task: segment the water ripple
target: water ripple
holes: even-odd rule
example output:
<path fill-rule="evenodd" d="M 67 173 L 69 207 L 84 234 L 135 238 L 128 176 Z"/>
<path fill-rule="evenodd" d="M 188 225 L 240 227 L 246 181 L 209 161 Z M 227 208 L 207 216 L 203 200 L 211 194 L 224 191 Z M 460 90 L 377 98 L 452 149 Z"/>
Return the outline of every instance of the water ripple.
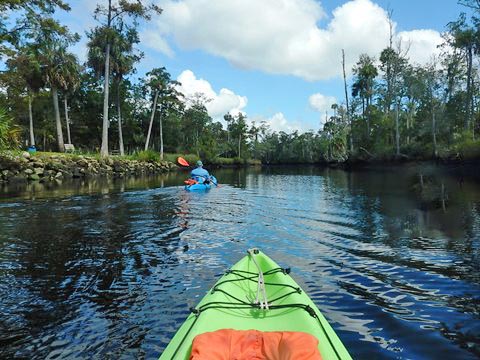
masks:
<path fill-rule="evenodd" d="M 188 314 L 189 307 L 194 306 L 219 276 L 244 255 L 247 248 L 258 246 L 279 263 L 293 268 L 293 275 L 329 320 L 354 358 L 409 359 L 437 359 L 439 352 L 445 358 L 472 359 L 480 356 L 480 194 L 478 187 L 446 215 L 439 211 L 424 212 L 418 209 L 406 189 L 398 188 L 400 173 L 353 173 L 309 169 L 304 171 L 219 172 L 218 177 L 225 185 L 207 193 L 187 193 L 179 186 L 165 187 L 163 182 L 148 181 L 146 187 L 130 184 L 134 189 L 126 192 L 118 185 L 95 192 L 91 187 L 83 194 L 74 194 L 69 188 L 63 198 L 55 196 L 33 201 L 23 199 L 0 203 L 0 291 L 3 295 L 0 299 L 0 358 L 28 357 L 36 359 L 91 358 L 156 358 Z M 169 177 L 172 184 L 180 183 L 181 178 Z"/>

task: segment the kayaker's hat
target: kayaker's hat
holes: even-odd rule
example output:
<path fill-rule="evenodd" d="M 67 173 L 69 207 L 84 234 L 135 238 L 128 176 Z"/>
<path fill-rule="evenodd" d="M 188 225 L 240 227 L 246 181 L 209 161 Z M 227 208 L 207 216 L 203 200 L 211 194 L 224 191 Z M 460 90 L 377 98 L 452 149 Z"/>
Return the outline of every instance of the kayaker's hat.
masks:
<path fill-rule="evenodd" d="M 196 162 L 196 166 L 199 167 L 203 167 L 203 164 L 201 160 L 199 160 Z"/>

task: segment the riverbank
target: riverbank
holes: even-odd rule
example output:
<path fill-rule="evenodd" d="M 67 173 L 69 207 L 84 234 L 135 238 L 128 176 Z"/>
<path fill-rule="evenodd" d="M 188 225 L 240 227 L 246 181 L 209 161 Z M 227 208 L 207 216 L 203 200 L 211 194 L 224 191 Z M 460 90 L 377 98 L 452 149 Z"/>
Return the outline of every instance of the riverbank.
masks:
<path fill-rule="evenodd" d="M 117 177 L 153 175 L 182 169 L 175 164 L 179 156 L 183 157 L 193 166 L 200 158 L 194 154 L 164 154 L 164 159 L 160 160 L 160 153 L 152 151 L 143 151 L 132 155 L 120 156 L 101 157 L 97 154 L 75 154 L 40 152 L 33 154 L 17 151 L 0 152 L 0 183 L 23 182 L 49 182 L 75 178 L 112 177 Z M 326 161 L 311 163 L 304 163 L 294 162 L 286 164 L 266 163 L 262 164 L 260 160 L 236 158 L 225 158 L 219 157 L 212 160 L 202 159 L 206 167 L 210 170 L 222 168 L 237 168 L 255 166 L 315 166 L 337 168 L 346 170 L 363 169 L 382 167 L 395 167 L 401 165 L 422 163 L 426 164 L 447 165 L 465 165 L 480 164 L 480 159 L 475 157 L 465 158 L 461 156 L 451 157 L 439 157 L 435 159 L 414 158 L 404 156 L 400 157 L 390 157 L 352 158 L 341 161 Z"/>
<path fill-rule="evenodd" d="M 336 168 L 347 170 L 352 169 L 372 168 L 381 167 L 395 167 L 410 164 L 417 164 L 422 163 L 440 165 L 464 165 L 468 166 L 473 165 L 480 164 L 480 154 L 475 156 L 462 156 L 461 154 L 454 156 L 422 157 L 418 156 L 412 157 L 404 155 L 396 156 L 395 155 L 389 156 L 355 157 L 350 157 L 345 159 L 331 160 L 324 160 L 310 162 L 308 161 L 297 161 L 277 162 L 263 163 L 262 166 L 314 166 Z"/>
<path fill-rule="evenodd" d="M 173 162 L 165 160 L 159 161 L 148 159 L 143 159 L 139 160 L 113 156 L 104 158 L 93 156 L 57 153 L 41 153 L 31 154 L 27 152 L 4 152 L 0 154 L 0 183 L 40 181 L 41 182 L 60 181 L 64 179 L 77 178 L 90 178 L 99 176 L 110 177 L 123 177 L 131 175 L 141 175 L 165 173 L 176 169 L 177 167 Z"/>
<path fill-rule="evenodd" d="M 262 166 L 261 160 L 257 159 L 246 159 L 238 157 L 230 158 L 221 157 L 217 157 L 212 159 L 202 159 L 198 156 L 194 154 L 165 154 L 164 159 L 175 163 L 179 157 L 184 158 L 189 164 L 194 165 L 198 160 L 202 160 L 206 167 L 213 168 L 238 168 L 248 166 Z"/>

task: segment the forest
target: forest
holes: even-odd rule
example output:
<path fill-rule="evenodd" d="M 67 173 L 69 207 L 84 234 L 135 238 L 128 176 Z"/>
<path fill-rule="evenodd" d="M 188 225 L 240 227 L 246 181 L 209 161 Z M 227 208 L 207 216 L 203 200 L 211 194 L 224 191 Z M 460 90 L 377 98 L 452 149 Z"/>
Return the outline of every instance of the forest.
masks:
<path fill-rule="evenodd" d="M 138 77 L 136 68 L 143 55 L 139 48 L 139 24 L 161 14 L 163 10 L 154 4 L 137 1 L 100 1 L 93 15 L 97 25 L 85 31 L 88 41 L 88 54 L 86 63 L 81 63 L 71 49 L 81 37 L 56 20 L 56 12 L 70 10 L 69 4 L 62 0 L 3 0 L 0 4 L 0 149 L 24 149 L 33 145 L 40 151 L 65 151 L 65 144 L 73 144 L 78 152 L 120 156 L 153 150 L 163 159 L 165 154 L 195 154 L 212 163 L 219 158 L 231 158 L 239 161 L 258 160 L 265 164 L 286 163 L 311 163 L 413 159 L 480 159 L 480 0 L 460 1 L 465 10 L 445 26 L 440 56 L 434 57 L 425 66 L 411 63 L 408 56 L 408 45 L 392 41 L 376 56 L 361 54 L 352 70 L 344 68 L 348 49 L 338 54 L 339 68 L 343 67 L 345 94 L 341 102 L 332 105 L 331 114 L 316 131 L 286 133 L 273 131 L 265 122 L 257 123 L 249 120 L 246 114 L 225 114 L 223 124 L 209 117 L 206 106 L 209 100 L 203 93 L 187 98 L 179 90 L 179 84 L 161 64 Z"/>

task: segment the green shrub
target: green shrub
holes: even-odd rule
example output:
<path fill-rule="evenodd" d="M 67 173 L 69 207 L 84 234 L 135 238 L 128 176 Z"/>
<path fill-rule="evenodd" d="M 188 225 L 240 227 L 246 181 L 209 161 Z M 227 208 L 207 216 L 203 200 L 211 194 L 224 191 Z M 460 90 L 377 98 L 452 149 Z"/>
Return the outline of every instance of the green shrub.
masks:
<path fill-rule="evenodd" d="M 463 159 L 480 159 L 480 140 L 479 140 L 467 139 L 469 140 L 464 140 L 456 145 L 456 148 Z"/>
<path fill-rule="evenodd" d="M 401 153 L 405 154 L 411 158 L 418 159 L 429 159 L 433 157 L 433 144 L 429 143 L 423 144 L 425 143 L 417 142 L 411 142 L 410 144 L 402 146 L 401 149 Z"/>
<path fill-rule="evenodd" d="M 232 158 L 225 158 L 217 157 L 213 159 L 209 162 L 213 165 L 220 166 L 228 165 L 226 166 L 234 165 L 234 159 Z"/>
<path fill-rule="evenodd" d="M 242 158 L 239 157 L 231 158 L 217 157 L 210 161 L 210 164 L 220 166 L 242 166 L 246 164 L 246 160 Z"/>
<path fill-rule="evenodd" d="M 19 126 L 12 124 L 13 120 L 7 113 L 5 109 L 0 108 L 0 150 L 14 149 L 18 149 L 20 146 L 20 141 L 21 129 Z"/>
<path fill-rule="evenodd" d="M 160 161 L 160 155 L 158 152 L 151 150 L 147 150 L 145 151 L 141 151 L 135 152 L 131 155 L 128 157 L 132 160 L 134 160 L 146 162 L 156 162 Z"/>
<path fill-rule="evenodd" d="M 213 165 L 220 166 L 238 166 L 253 165 L 258 166 L 262 164 L 260 159 L 246 159 L 238 157 L 232 158 L 216 157 L 208 163 Z"/>
<path fill-rule="evenodd" d="M 246 164 L 246 160 L 244 158 L 236 157 L 232 160 L 234 160 L 234 164 L 237 165 L 244 165 Z"/>
<path fill-rule="evenodd" d="M 249 159 L 248 162 L 249 165 L 256 166 L 261 166 L 262 164 L 261 160 L 257 159 Z"/>

